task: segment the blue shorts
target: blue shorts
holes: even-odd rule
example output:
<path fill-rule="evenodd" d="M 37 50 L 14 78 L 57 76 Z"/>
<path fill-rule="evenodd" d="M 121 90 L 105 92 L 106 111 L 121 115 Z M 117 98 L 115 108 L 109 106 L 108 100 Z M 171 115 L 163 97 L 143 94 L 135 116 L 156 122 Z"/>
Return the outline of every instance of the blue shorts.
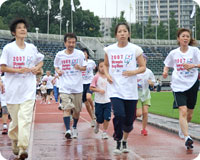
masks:
<path fill-rule="evenodd" d="M 111 117 L 111 103 L 105 103 L 103 104 L 99 103 L 95 103 L 95 111 L 96 121 L 101 124 L 102 123 L 105 121 L 103 120 L 110 121 Z"/>
<path fill-rule="evenodd" d="M 82 98 L 82 102 L 86 102 L 87 100 L 86 94 L 88 93 L 92 94 L 93 92 L 89 89 L 90 85 L 91 84 L 83 84 L 83 89 Z"/>

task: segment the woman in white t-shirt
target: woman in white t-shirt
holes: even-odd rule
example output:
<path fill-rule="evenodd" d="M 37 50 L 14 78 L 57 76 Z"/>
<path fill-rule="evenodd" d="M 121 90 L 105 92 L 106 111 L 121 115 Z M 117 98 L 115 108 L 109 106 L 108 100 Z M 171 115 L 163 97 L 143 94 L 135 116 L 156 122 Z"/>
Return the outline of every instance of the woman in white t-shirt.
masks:
<path fill-rule="evenodd" d="M 44 56 L 38 52 L 37 48 L 32 44 L 25 42 L 25 38 L 27 37 L 27 26 L 28 28 L 27 22 L 23 19 L 15 19 L 10 26 L 11 33 L 15 38 L 12 42 L 7 44 L 4 48 L 0 59 L 0 63 L 2 72 L 5 72 L 5 81 L 6 101 L 8 110 L 12 119 L 12 120 L 9 126 L 8 135 L 12 142 L 12 149 L 14 154 L 18 155 L 18 159 L 24 159 L 28 157 L 27 149 L 29 143 L 30 133 L 33 111 L 36 95 L 36 75 L 38 71 L 39 71 L 43 64 L 42 60 L 43 60 Z"/>
<path fill-rule="evenodd" d="M 138 98 L 137 81 L 137 77 L 136 75 L 145 71 L 146 67 L 142 53 L 144 51 L 138 46 L 129 42 L 131 33 L 129 27 L 126 23 L 121 23 L 116 26 L 115 35 L 117 39 L 117 43 L 109 46 L 104 49 L 106 53 L 104 61 L 104 71 L 109 83 L 108 86 L 108 94 L 111 100 L 112 105 L 114 113 L 113 126 L 114 124 L 114 132 L 113 136 L 117 143 L 116 150 L 115 148 L 114 153 L 119 154 L 122 152 L 130 152 L 127 148 L 127 139 L 129 134 L 133 128 L 133 122 L 135 118 L 136 106 Z M 136 68 L 136 64 L 140 65 Z M 120 149 L 122 144 L 122 150 Z M 121 143 L 122 137 L 123 141 Z"/>
<path fill-rule="evenodd" d="M 196 43 L 194 39 L 192 38 L 191 33 L 188 29 L 187 29 L 181 28 L 183 29 L 179 29 L 177 33 L 177 37 L 178 43 L 180 47 L 171 51 L 166 58 L 164 62 L 165 65 L 163 73 L 163 77 L 167 79 L 169 68 L 173 68 L 174 69 L 172 75 L 171 86 L 174 96 L 174 108 L 178 108 L 179 110 L 179 122 L 180 126 L 183 136 L 182 138 L 186 137 L 185 138 L 185 146 L 188 148 L 192 148 L 193 141 L 191 137 L 189 136 L 188 131 L 188 123 L 192 118 L 193 111 L 196 103 L 198 90 L 199 86 L 198 75 L 198 69 L 200 66 L 200 50 L 196 47 L 192 47 Z"/>
<path fill-rule="evenodd" d="M 153 73 L 150 69 L 146 68 L 146 71 L 137 75 L 138 89 L 138 95 L 139 97 L 137 105 L 137 109 L 136 116 L 138 117 L 142 116 L 142 127 L 141 134 L 145 136 L 149 135 L 146 129 L 147 124 L 148 120 L 148 109 L 151 105 L 151 96 L 149 86 L 153 87 L 155 82 L 155 78 Z M 147 56 L 143 54 L 144 59 L 145 57 L 145 63 L 147 60 Z"/>
<path fill-rule="evenodd" d="M 95 62 L 91 59 L 89 59 L 89 52 L 87 48 L 83 48 L 82 50 L 85 56 L 85 59 L 87 63 L 86 71 L 84 71 L 82 72 L 83 82 L 83 89 L 82 100 L 86 107 L 88 113 L 92 121 L 91 122 L 91 127 L 94 127 L 95 125 L 94 112 L 94 106 L 92 98 L 92 91 L 90 89 L 90 83 L 91 83 L 94 76 L 93 71 L 94 70 L 96 66 Z"/>

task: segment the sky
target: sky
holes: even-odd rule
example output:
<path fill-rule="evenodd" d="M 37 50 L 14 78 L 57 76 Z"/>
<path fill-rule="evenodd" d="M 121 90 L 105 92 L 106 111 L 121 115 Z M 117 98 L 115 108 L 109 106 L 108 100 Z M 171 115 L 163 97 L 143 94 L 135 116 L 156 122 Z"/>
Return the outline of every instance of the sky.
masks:
<path fill-rule="evenodd" d="M 135 22 L 135 13 L 134 15 L 135 9 L 135 0 L 79 0 L 83 9 L 85 10 L 89 9 L 90 11 L 94 12 L 94 14 L 99 16 L 101 18 L 108 17 L 106 18 L 111 18 L 116 17 L 117 14 L 118 18 L 120 16 L 120 12 L 124 10 L 125 12 L 125 17 L 128 22 Z M 130 15 L 130 3 L 133 9 Z M 119 5 L 116 5 L 117 4 Z"/>

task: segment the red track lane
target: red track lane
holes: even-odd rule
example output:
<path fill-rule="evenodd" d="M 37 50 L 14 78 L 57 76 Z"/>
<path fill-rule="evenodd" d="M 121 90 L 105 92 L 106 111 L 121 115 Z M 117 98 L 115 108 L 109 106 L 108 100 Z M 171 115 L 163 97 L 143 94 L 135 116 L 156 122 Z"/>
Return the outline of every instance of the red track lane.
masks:
<path fill-rule="evenodd" d="M 134 129 L 131 133 L 128 140 L 128 145 L 131 152 L 127 154 L 124 154 L 117 156 L 112 153 L 113 148 L 115 147 L 115 143 L 112 138 L 113 130 L 113 126 L 111 121 L 108 132 L 109 136 L 110 136 L 108 140 L 101 140 L 101 132 L 97 134 L 94 134 L 93 130 L 90 126 L 90 119 L 84 107 L 81 113 L 81 117 L 78 124 L 78 139 L 70 140 L 66 140 L 64 136 L 65 128 L 63 122 L 62 116 L 62 112 L 57 109 L 58 105 L 54 103 L 49 105 L 45 104 L 39 104 L 39 100 L 36 105 L 36 109 L 35 118 L 34 128 L 30 142 L 29 159 L 32 160 L 69 160 L 73 159 L 80 160 L 96 160 L 109 159 L 124 160 L 128 159 L 133 160 L 147 159 L 148 160 L 191 160 L 198 156 L 200 149 L 200 145 L 198 141 L 194 141 L 194 147 L 193 151 L 187 151 L 184 146 L 184 141 L 180 139 L 177 135 L 169 132 L 149 125 L 148 128 L 149 136 L 142 136 L 140 133 L 141 126 L 141 122 L 137 121 L 134 124 Z M 10 141 L 7 135 L 0 135 L 0 150 L 3 156 L 7 159 L 14 160 L 14 155 L 12 154 Z"/>

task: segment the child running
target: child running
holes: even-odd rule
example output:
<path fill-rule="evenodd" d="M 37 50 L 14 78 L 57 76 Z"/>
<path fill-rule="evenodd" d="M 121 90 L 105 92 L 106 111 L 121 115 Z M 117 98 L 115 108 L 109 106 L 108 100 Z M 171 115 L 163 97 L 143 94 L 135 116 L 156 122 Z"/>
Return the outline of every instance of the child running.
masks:
<path fill-rule="evenodd" d="M 47 81 L 43 81 L 41 86 L 40 87 L 42 98 L 41 104 L 44 104 L 42 103 L 46 104 L 47 94 L 47 85 L 46 87 Z"/>
<path fill-rule="evenodd" d="M 107 94 L 107 79 L 104 73 L 104 67 L 103 69 L 104 64 L 104 60 L 102 59 L 100 59 L 97 67 L 98 71 L 98 72 L 93 79 L 89 89 L 95 93 L 95 100 L 94 98 L 95 103 L 95 107 L 96 123 L 94 130 L 95 134 L 99 132 L 99 125 L 102 124 L 103 124 L 103 130 L 102 137 L 103 139 L 107 139 L 108 138 L 107 131 L 110 119 L 111 119 L 111 103 L 109 98 Z"/>
<path fill-rule="evenodd" d="M 150 69 L 146 68 L 146 71 L 137 75 L 138 89 L 138 93 L 139 97 L 137 105 L 137 110 L 136 115 L 137 117 L 141 117 L 142 114 L 142 127 L 141 134 L 147 137 L 148 133 L 146 129 L 147 124 L 148 120 L 148 109 L 151 105 L 151 98 L 149 86 L 151 86 L 153 87 L 155 82 L 155 78 L 153 73 Z M 147 58 L 147 56 L 143 54 L 143 56 L 146 64 Z"/>

